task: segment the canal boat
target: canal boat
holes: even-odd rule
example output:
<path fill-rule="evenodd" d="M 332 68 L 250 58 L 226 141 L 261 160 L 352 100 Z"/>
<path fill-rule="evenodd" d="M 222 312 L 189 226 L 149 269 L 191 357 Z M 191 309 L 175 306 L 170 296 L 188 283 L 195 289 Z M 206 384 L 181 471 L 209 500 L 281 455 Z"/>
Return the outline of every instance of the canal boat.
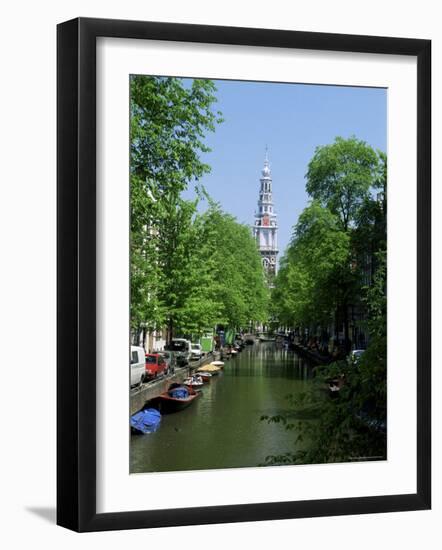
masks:
<path fill-rule="evenodd" d="M 215 360 L 217 361 L 213 361 L 209 364 L 219 367 L 224 367 L 224 363 L 223 361 Z"/>
<path fill-rule="evenodd" d="M 184 385 L 196 389 L 201 389 L 204 383 L 202 378 L 199 374 L 197 375 L 193 375 L 185 379 L 183 382 Z"/>
<path fill-rule="evenodd" d="M 137 434 L 149 434 L 155 432 L 159 427 L 161 420 L 161 415 L 159 411 L 153 408 L 149 408 L 140 411 L 131 416 L 130 421 L 131 429 L 132 433 Z"/>
<path fill-rule="evenodd" d="M 208 372 L 213 375 L 217 375 L 221 369 L 221 367 L 216 365 L 210 364 L 201 367 L 197 369 L 198 373 Z"/>
<path fill-rule="evenodd" d="M 200 372 L 199 375 L 199 377 L 200 375 L 204 384 L 207 384 L 211 382 L 212 374 L 209 372 Z"/>
<path fill-rule="evenodd" d="M 171 384 L 166 392 L 160 394 L 159 399 L 160 410 L 165 413 L 177 412 L 191 405 L 195 399 L 201 395 L 201 391 L 197 391 L 192 387 L 186 386 L 182 384 L 174 383 Z"/>

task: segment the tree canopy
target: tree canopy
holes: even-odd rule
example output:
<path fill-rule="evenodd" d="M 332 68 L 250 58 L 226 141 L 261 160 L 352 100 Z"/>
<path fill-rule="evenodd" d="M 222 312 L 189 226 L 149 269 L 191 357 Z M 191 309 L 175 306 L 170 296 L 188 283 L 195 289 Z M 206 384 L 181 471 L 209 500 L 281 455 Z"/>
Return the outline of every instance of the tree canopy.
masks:
<path fill-rule="evenodd" d="M 317 147 L 315 153 L 308 166 L 306 192 L 339 217 L 342 227 L 346 231 L 354 219 L 363 200 L 369 196 L 369 189 L 374 184 L 378 167 L 378 158 L 376 152 L 363 141 L 359 140 L 354 137 L 347 139 L 338 136 L 332 144 Z"/>
<path fill-rule="evenodd" d="M 169 338 L 177 334 L 198 334 L 220 322 L 237 326 L 266 317 L 267 295 L 258 250 L 248 228 L 240 224 L 211 201 L 200 182 L 211 167 L 201 160 L 201 155 L 209 152 L 204 137 L 222 122 L 221 114 L 213 108 L 216 102 L 216 89 L 213 81 L 194 79 L 191 83 L 175 78 L 140 76 L 131 76 L 131 325 L 133 331 L 150 330 L 167 326 Z M 190 185 L 195 185 L 198 199 L 186 201 L 181 194 Z M 203 199 L 208 200 L 209 206 L 206 212 L 200 214 L 199 207 Z"/>
<path fill-rule="evenodd" d="M 331 321 L 342 293 L 342 281 L 347 276 L 350 248 L 349 236 L 340 229 L 338 217 L 314 200 L 302 213 L 294 230 L 294 234 L 287 251 L 281 262 L 280 269 L 275 282 L 275 290 L 273 296 L 275 313 L 282 324 L 289 326 L 309 325 L 311 323 L 326 323 Z"/>
<path fill-rule="evenodd" d="M 384 458 L 386 454 L 386 217 L 387 156 L 355 138 L 336 138 L 333 144 L 317 148 L 308 168 L 306 189 L 311 198 L 310 204 L 301 214 L 294 228 L 293 237 L 281 263 L 273 294 L 274 315 L 284 324 L 298 329 L 301 336 L 306 329 L 316 335 L 318 328 L 344 325 L 345 338 L 349 333 L 349 308 L 357 308 L 369 337 L 367 348 L 356 365 L 344 359 L 316 368 L 313 388 L 290 403 L 295 413 L 305 417 L 307 411 L 313 420 L 303 420 L 291 425 L 284 416 L 263 417 L 266 421 L 282 423 L 290 430 L 295 430 L 297 443 L 304 441 L 302 450 L 268 457 L 267 464 L 335 462 L 357 459 L 366 456 Z M 331 379 L 344 381 L 336 399 L 325 398 L 323 393 Z"/>

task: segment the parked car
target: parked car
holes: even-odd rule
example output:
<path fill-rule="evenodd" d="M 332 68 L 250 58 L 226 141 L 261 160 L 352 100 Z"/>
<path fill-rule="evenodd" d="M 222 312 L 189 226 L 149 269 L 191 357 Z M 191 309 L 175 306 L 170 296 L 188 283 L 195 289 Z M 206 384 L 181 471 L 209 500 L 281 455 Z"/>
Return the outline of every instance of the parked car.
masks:
<path fill-rule="evenodd" d="M 191 355 L 191 342 L 188 340 L 180 338 L 173 338 L 165 348 L 168 352 L 169 351 L 175 355 L 176 361 L 177 366 L 185 366 L 189 363 Z"/>
<path fill-rule="evenodd" d="M 130 351 L 131 354 L 130 359 L 130 383 L 131 387 L 139 385 L 144 382 L 145 376 L 145 352 L 143 348 L 135 346 L 131 346 Z"/>
<path fill-rule="evenodd" d="M 173 358 L 171 352 L 167 351 L 161 351 L 157 352 L 163 357 L 167 365 L 168 371 L 170 372 L 174 372 L 174 363 Z"/>
<path fill-rule="evenodd" d="M 191 360 L 200 360 L 203 355 L 202 347 L 201 345 L 196 343 L 192 343 L 191 346 Z"/>
<path fill-rule="evenodd" d="M 163 356 L 158 353 L 154 353 L 150 354 L 145 354 L 145 375 L 147 379 L 157 378 L 159 375 L 168 373 L 168 366 Z"/>

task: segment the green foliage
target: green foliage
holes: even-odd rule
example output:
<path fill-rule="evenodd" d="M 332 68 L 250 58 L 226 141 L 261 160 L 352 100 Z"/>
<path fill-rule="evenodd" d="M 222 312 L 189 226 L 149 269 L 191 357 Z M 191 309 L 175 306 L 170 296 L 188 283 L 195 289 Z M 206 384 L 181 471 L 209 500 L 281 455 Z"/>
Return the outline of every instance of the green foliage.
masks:
<path fill-rule="evenodd" d="M 294 230 L 294 236 L 283 259 L 276 279 L 273 300 L 275 312 L 282 323 L 289 326 L 308 325 L 312 323 L 328 323 L 342 299 L 343 292 L 348 290 L 352 276 L 350 268 L 350 239 L 348 234 L 342 230 L 337 216 L 314 200 L 302 213 Z M 348 285 L 344 284 L 348 279 Z"/>
<path fill-rule="evenodd" d="M 369 313 L 370 344 L 358 362 L 341 361 L 322 367 L 316 367 L 313 389 L 307 396 L 303 396 L 291 404 L 298 413 L 309 408 L 318 412 L 314 421 L 299 421 L 292 429 L 297 432 L 296 442 L 298 446 L 301 440 L 309 442 L 304 449 L 287 455 L 293 463 L 326 463 L 359 460 L 367 457 L 386 459 L 387 388 L 386 383 L 386 297 L 385 293 L 386 277 L 386 255 L 384 250 L 378 254 L 378 267 L 372 284 L 368 290 L 365 298 Z M 344 382 L 335 400 L 326 395 L 329 381 L 337 379 Z M 279 457 L 268 457 L 267 464 L 279 464 Z"/>
<path fill-rule="evenodd" d="M 266 318 L 267 298 L 259 255 L 249 230 L 224 213 L 212 202 L 198 182 L 211 168 L 201 160 L 201 154 L 209 151 L 204 141 L 206 133 L 214 130 L 216 124 L 222 121 L 220 113 L 213 110 L 216 89 L 212 81 L 194 79 L 190 85 L 176 78 L 133 76 L 131 80 L 131 150 L 131 325 L 133 330 L 154 329 L 167 326 L 169 337 L 178 334 L 197 334 L 220 322 L 238 326 L 253 319 Z M 198 214 L 198 200 L 190 201 L 182 199 L 182 192 L 192 183 L 196 185 L 199 197 L 208 199 L 210 207 L 205 214 Z"/>
<path fill-rule="evenodd" d="M 260 257 L 255 241 L 252 236 L 249 227 L 238 223 L 233 217 L 223 212 L 218 205 L 212 203 L 209 209 L 204 216 L 205 230 L 208 241 L 212 243 L 212 261 L 214 265 L 212 272 L 214 278 L 213 291 L 220 304 L 220 312 L 219 323 L 234 327 L 246 326 L 252 321 L 266 321 L 268 316 L 268 289 L 266 285 Z"/>
<path fill-rule="evenodd" d="M 192 209 L 188 210 L 188 218 L 180 217 L 178 237 L 173 244 L 168 236 L 164 237 L 172 250 L 166 255 L 165 272 L 171 275 L 163 287 L 161 302 L 168 305 L 169 319 L 173 319 L 174 330 L 181 334 L 201 334 L 205 328 L 219 324 L 228 325 L 233 327 L 247 325 L 250 320 L 263 320 L 267 318 L 268 295 L 259 254 L 254 240 L 248 227 L 238 223 L 233 217 L 223 212 L 218 205 L 211 203 L 207 211 L 191 217 Z"/>
<path fill-rule="evenodd" d="M 220 113 L 213 111 L 213 105 L 216 100 L 215 93 L 216 89 L 213 81 L 195 79 L 190 86 L 186 86 L 181 79 L 165 77 L 155 77 L 135 75 L 131 77 L 131 172 L 143 180 L 146 186 L 154 196 L 171 194 L 175 196 L 186 188 L 190 181 L 201 178 L 209 169 L 208 165 L 201 162 L 199 153 L 209 151 L 203 140 L 208 131 L 214 131 L 216 123 L 221 121 Z"/>
<path fill-rule="evenodd" d="M 207 80 L 193 80 L 191 86 L 186 86 L 181 79 L 160 77 L 132 76 L 130 81 L 131 105 L 130 135 L 131 141 L 130 155 L 131 213 L 131 327 L 138 330 L 141 326 L 151 329 L 167 324 L 173 324 L 173 316 L 184 308 L 170 279 L 184 283 L 182 271 L 186 271 L 190 261 L 190 251 L 194 238 L 191 228 L 197 205 L 181 199 L 181 193 L 192 181 L 196 181 L 209 171 L 209 166 L 200 160 L 200 154 L 209 151 L 203 140 L 206 132 L 214 130 L 216 122 L 220 122 L 219 113 L 213 111 L 212 106 L 216 100 L 214 83 Z"/>
<path fill-rule="evenodd" d="M 308 166 L 306 190 L 312 198 L 318 200 L 332 212 L 338 216 L 345 232 L 354 219 L 359 208 L 364 199 L 368 197 L 370 187 L 373 183 L 378 169 L 378 158 L 374 150 L 364 142 L 353 137 L 347 140 L 337 136 L 333 144 L 317 147 L 314 155 Z"/>
<path fill-rule="evenodd" d="M 386 458 L 386 216 L 387 156 L 381 152 L 377 153 L 366 144 L 354 138 L 347 140 L 337 137 L 333 144 L 317 148 L 308 168 L 306 189 L 313 201 L 302 213 L 295 227 L 291 243 L 281 263 L 273 294 L 273 314 L 283 324 L 298 328 L 326 326 L 340 314 L 348 334 L 348 307 L 353 304 L 366 312 L 369 337 L 369 346 L 358 362 L 338 361 L 324 367 L 316 367 L 313 390 L 290 402 L 298 421 L 293 424 L 280 417 L 266 417 L 266 421 L 284 425 L 288 429 L 295 432 L 295 444 L 298 450 L 266 458 L 266 464 L 341 462 L 369 457 Z M 330 397 L 328 387 L 332 380 L 338 381 L 341 387 L 334 399 Z"/>

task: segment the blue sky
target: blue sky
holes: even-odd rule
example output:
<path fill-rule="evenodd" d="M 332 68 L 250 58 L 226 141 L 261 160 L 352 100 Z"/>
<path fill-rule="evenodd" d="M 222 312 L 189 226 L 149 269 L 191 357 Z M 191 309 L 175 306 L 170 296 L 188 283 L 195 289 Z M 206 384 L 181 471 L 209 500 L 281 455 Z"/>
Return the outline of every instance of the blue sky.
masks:
<path fill-rule="evenodd" d="M 213 151 L 203 157 L 212 168 L 212 172 L 201 180 L 211 196 L 222 205 L 224 210 L 234 215 L 241 222 L 252 225 L 258 196 L 259 181 L 267 144 L 273 180 L 273 196 L 279 224 L 279 247 L 281 256 L 290 240 L 293 226 L 302 210 L 308 203 L 308 197 L 305 191 L 305 175 L 308 163 L 314 153 L 316 146 L 331 143 L 337 135 L 347 138 L 353 135 L 374 147 L 386 151 L 386 139 L 387 91 L 383 89 L 235 81 L 215 81 L 218 100 L 217 107 L 222 113 L 225 121 L 217 127 L 215 133 L 208 135 L 206 141 Z M 185 197 L 195 196 L 190 188 Z"/>

